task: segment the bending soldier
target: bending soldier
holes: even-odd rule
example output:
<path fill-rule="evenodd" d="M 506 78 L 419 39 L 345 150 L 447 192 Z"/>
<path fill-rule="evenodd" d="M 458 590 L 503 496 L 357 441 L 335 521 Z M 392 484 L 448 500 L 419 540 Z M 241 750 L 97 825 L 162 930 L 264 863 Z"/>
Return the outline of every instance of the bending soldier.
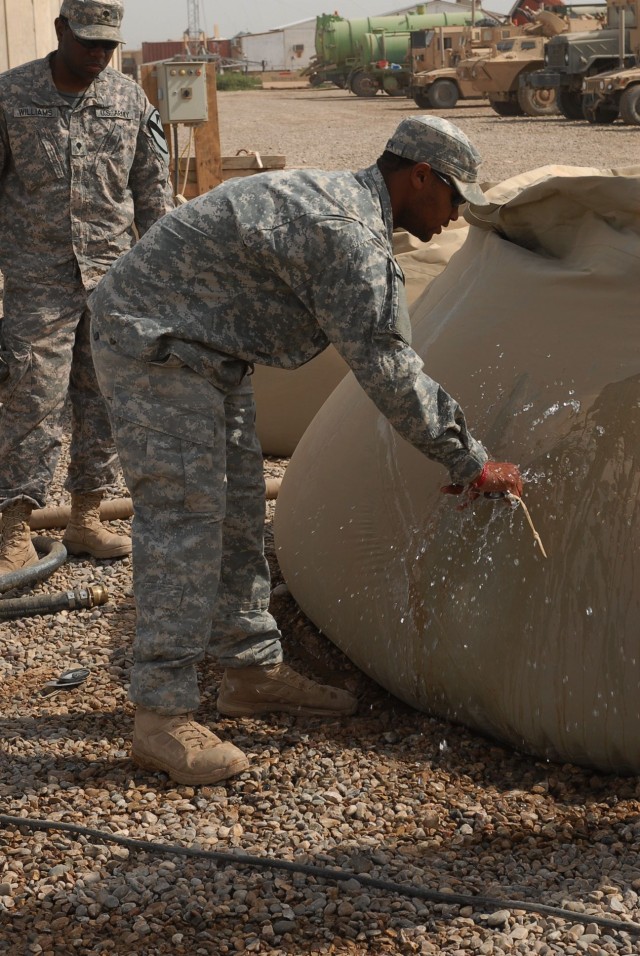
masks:
<path fill-rule="evenodd" d="M 130 695 L 136 706 L 132 757 L 144 768 L 166 770 L 178 783 L 212 783 L 247 768 L 245 754 L 192 719 L 199 702 L 196 666 L 208 650 L 226 667 L 217 700 L 218 711 L 231 717 L 276 711 L 328 715 L 351 715 L 358 703 L 350 693 L 309 681 L 282 663 L 281 635 L 269 609 L 269 575 L 264 553 L 264 486 L 262 457 L 254 426 L 255 411 L 250 374 L 254 362 L 288 369 L 302 365 L 332 343 L 351 367 L 365 391 L 404 438 L 448 469 L 452 490 L 522 493 L 517 466 L 489 461 L 486 451 L 471 435 L 459 404 L 423 371 L 423 362 L 410 346 L 411 332 L 401 272 L 392 255 L 392 229 L 402 227 L 426 242 L 457 216 L 462 202 L 485 203 L 476 181 L 480 155 L 460 130 L 445 120 L 420 116 L 404 119 L 376 164 L 359 172 L 292 171 L 230 181 L 167 215 L 111 269 L 91 297 L 93 354 L 100 385 L 108 403 L 123 471 L 134 501 L 133 550 L 137 629 Z"/>

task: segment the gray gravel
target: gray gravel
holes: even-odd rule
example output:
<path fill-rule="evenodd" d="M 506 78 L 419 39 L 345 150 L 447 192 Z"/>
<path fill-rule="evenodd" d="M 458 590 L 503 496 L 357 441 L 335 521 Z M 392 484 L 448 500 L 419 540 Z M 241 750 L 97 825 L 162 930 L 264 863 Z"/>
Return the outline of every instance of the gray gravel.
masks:
<path fill-rule="evenodd" d="M 639 954 L 640 937 L 598 924 L 598 918 L 640 923 L 640 788 L 637 781 L 541 762 L 405 707 L 365 678 L 306 621 L 282 587 L 274 593 L 274 610 L 282 624 L 287 658 L 304 673 L 354 689 L 361 701 L 358 715 L 345 721 L 275 717 L 260 721 L 219 719 L 214 702 L 220 672 L 213 661 L 201 665 L 202 720 L 252 755 L 251 770 L 221 787 L 174 787 L 164 776 L 142 773 L 128 759 L 133 710 L 126 698 L 134 624 L 130 563 L 72 559 L 36 591 L 99 583 L 109 589 L 110 602 L 102 608 L 1 624 L 0 813 L 62 821 L 148 841 L 226 852 L 242 851 L 267 859 L 264 869 L 248 868 L 141 852 L 67 833 L 0 828 L 0 952 L 19 956 L 79 953 L 162 954 L 399 954 L 542 954 Z M 402 100 L 362 101 L 339 91 L 221 93 L 219 103 L 223 151 L 228 155 L 240 148 L 286 154 L 289 165 L 318 165 L 354 168 L 373 160 L 396 123 L 413 108 Z M 631 165 L 637 130 L 592 127 L 560 120 L 503 120 L 475 104 L 447 113 L 473 137 L 487 158 L 483 176 L 494 181 L 547 162 Z M 355 878 L 341 884 L 277 870 L 268 858 L 312 864 L 440 892 L 518 900 L 564 908 L 563 917 L 500 906 L 432 903 L 361 885 Z M 44 701 L 35 694 L 45 681 L 76 663 L 92 669 L 83 687 Z M 268 552 L 276 587 L 281 584 L 271 537 L 272 502 L 267 505 Z M 52 503 L 63 502 L 64 461 L 56 475 Z M 266 475 L 283 475 L 287 461 L 267 460 Z"/>

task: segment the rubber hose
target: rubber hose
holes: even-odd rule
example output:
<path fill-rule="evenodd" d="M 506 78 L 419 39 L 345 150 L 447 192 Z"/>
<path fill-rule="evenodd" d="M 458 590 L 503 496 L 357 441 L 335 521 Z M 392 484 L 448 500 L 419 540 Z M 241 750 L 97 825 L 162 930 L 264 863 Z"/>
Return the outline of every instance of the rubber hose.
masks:
<path fill-rule="evenodd" d="M 544 904 L 536 901 L 491 897 L 472 894 L 446 893 L 407 883 L 402 884 L 339 868 L 331 868 L 270 857 L 260 857 L 240 852 L 211 851 L 174 844 L 163 844 L 121 836 L 113 833 L 66 822 L 11 816 L 0 813 L 0 826 L 13 826 L 34 831 L 60 831 L 86 837 L 93 843 L 112 843 L 156 857 L 163 856 L 176 856 L 206 860 L 216 864 L 251 867 L 258 870 L 280 869 L 338 883 L 353 880 L 364 886 L 408 897 L 451 906 L 460 905 L 481 908 L 518 910 L 561 918 L 570 922 L 588 925 L 592 923 L 619 932 L 640 936 L 640 924 Z"/>
<path fill-rule="evenodd" d="M 69 521 L 72 509 L 68 505 L 33 510 L 29 520 L 30 530 L 37 530 L 66 527 Z M 100 504 L 100 521 L 120 520 L 127 519 L 134 514 L 133 503 L 132 499 L 128 497 L 103 500 Z M 265 482 L 266 486 L 266 500 L 276 499 L 282 482 L 282 478 L 267 478 Z"/>
<path fill-rule="evenodd" d="M 108 593 L 104 587 L 100 586 L 85 588 L 76 588 L 72 590 L 27 596 L 21 598 L 0 600 L 0 620 L 14 619 L 19 617 L 53 613 L 62 610 L 76 610 L 82 608 L 91 608 L 95 606 L 105 604 L 108 600 Z"/>
<path fill-rule="evenodd" d="M 37 550 L 45 553 L 45 557 L 39 560 L 38 563 L 4 575 L 0 575 L 0 594 L 16 588 L 36 583 L 46 579 L 59 567 L 64 563 L 67 557 L 67 550 L 61 542 L 38 536 L 32 540 Z"/>

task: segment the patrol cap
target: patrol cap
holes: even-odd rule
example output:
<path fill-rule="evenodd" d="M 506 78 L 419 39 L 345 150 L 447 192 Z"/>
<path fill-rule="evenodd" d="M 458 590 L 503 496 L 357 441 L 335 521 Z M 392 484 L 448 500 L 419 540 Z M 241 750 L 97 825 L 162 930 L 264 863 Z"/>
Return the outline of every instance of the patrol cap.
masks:
<path fill-rule="evenodd" d="M 489 205 L 476 181 L 481 159 L 479 153 L 464 133 L 455 125 L 446 119 L 424 115 L 414 115 L 403 119 L 386 145 L 386 150 L 398 156 L 418 162 L 425 162 L 451 179 L 464 199 L 476 205 Z"/>
<path fill-rule="evenodd" d="M 83 39 L 91 39 L 124 42 L 120 29 L 124 11 L 121 0 L 63 0 L 59 15 L 67 19 L 72 32 Z"/>

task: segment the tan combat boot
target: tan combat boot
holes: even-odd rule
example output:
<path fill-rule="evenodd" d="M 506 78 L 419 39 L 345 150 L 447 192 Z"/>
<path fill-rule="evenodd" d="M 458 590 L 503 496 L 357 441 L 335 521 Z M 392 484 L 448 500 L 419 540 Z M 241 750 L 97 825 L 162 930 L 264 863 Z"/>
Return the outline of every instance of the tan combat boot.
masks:
<path fill-rule="evenodd" d="M 88 554 L 98 559 L 118 558 L 129 555 L 133 549 L 130 536 L 119 535 L 108 530 L 100 519 L 100 503 L 104 494 L 99 491 L 82 495 L 72 495 L 71 506 L 71 515 L 64 534 L 63 543 L 68 552 L 73 555 Z"/>
<path fill-rule="evenodd" d="M 177 783 L 188 785 L 201 785 L 212 784 L 248 769 L 249 761 L 245 754 L 231 743 L 222 741 L 207 728 L 197 723 L 189 713 L 173 716 L 166 716 L 138 706 L 135 715 L 132 754 L 133 761 L 144 769 L 165 772 Z"/>
<path fill-rule="evenodd" d="M 353 714 L 357 707 L 357 698 L 347 691 L 326 685 L 321 685 L 299 674 L 284 663 L 275 665 L 243 667 L 225 670 L 218 694 L 217 705 L 218 713 L 229 716 L 248 716 L 276 712 L 282 712 L 303 715 L 338 716 Z"/>
<path fill-rule="evenodd" d="M 35 564 L 39 560 L 38 555 L 32 543 L 29 525 L 29 519 L 32 509 L 32 505 L 23 499 L 19 499 L 3 511 L 1 517 L 2 522 L 0 530 L 0 575 L 9 574 Z"/>

